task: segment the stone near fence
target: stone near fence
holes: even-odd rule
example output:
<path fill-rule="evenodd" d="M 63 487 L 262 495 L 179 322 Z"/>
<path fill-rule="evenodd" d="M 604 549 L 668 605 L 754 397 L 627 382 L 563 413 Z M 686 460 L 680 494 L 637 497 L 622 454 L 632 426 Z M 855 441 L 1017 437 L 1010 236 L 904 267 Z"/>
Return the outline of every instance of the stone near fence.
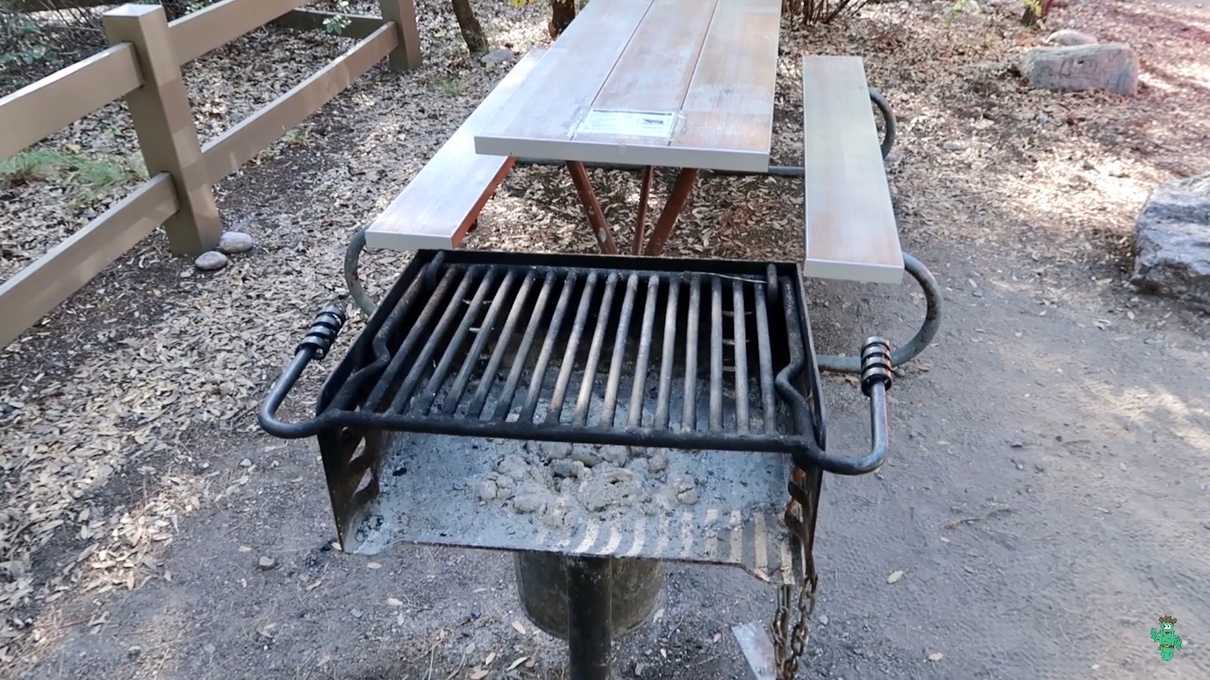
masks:
<path fill-rule="evenodd" d="M 221 234 L 218 249 L 220 251 L 227 254 L 235 254 L 247 252 L 253 248 L 255 244 L 253 238 L 248 234 L 243 232 L 227 231 Z"/>
<path fill-rule="evenodd" d="M 511 49 L 505 48 L 496 48 L 484 54 L 480 57 L 481 64 L 488 65 L 508 63 L 515 61 L 516 57 L 515 53 Z"/>
<path fill-rule="evenodd" d="M 1140 289 L 1190 301 L 1203 305 L 1210 305 L 1210 173 L 1161 185 L 1151 195 L 1135 225 L 1135 264 L 1132 283 Z"/>
<path fill-rule="evenodd" d="M 1138 58 L 1130 46 L 1122 43 L 1108 43 L 1082 46 L 1033 48 L 1024 55 L 1020 68 L 1032 88 L 1066 91 L 1105 90 L 1128 96 L 1137 95 L 1139 70 Z"/>
<path fill-rule="evenodd" d="M 195 265 L 197 269 L 204 271 L 214 271 L 222 269 L 227 265 L 229 261 L 226 255 L 218 251 L 208 251 L 203 253 L 195 259 Z"/>
<path fill-rule="evenodd" d="M 1098 39 L 1093 35 L 1080 31 L 1072 29 L 1061 29 L 1052 33 L 1045 39 L 1045 43 L 1049 45 L 1062 46 L 1073 46 L 1090 45 L 1098 43 Z"/>

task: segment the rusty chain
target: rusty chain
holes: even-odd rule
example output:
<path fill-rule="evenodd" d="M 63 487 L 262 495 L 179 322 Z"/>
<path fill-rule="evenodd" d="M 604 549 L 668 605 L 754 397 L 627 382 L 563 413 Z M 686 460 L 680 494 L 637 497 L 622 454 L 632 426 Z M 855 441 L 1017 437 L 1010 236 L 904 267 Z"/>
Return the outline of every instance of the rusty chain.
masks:
<path fill-rule="evenodd" d="M 771 624 L 777 676 L 777 680 L 792 680 L 796 677 L 800 660 L 805 652 L 810 632 L 810 619 L 815 606 L 818 577 L 813 568 L 812 560 L 808 560 L 808 573 L 801 581 L 796 599 L 793 593 L 793 586 L 786 585 L 779 588 L 778 595 L 778 606 Z M 797 611 L 797 619 L 791 627 L 791 607 Z"/>

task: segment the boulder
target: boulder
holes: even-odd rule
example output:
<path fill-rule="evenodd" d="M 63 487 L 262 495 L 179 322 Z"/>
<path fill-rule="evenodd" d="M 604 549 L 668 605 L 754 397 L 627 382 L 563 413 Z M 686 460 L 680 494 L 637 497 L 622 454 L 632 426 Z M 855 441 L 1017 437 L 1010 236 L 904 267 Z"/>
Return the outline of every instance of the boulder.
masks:
<path fill-rule="evenodd" d="M 1090 45 L 1098 43 L 1097 37 L 1081 31 L 1070 29 L 1061 29 L 1052 33 L 1045 39 L 1045 43 L 1049 45 L 1062 46 L 1071 46 Z"/>
<path fill-rule="evenodd" d="M 1143 290 L 1190 301 L 1203 305 L 1210 305 L 1210 173 L 1161 185 L 1152 193 L 1135 225 L 1135 262 L 1132 284 Z"/>
<path fill-rule="evenodd" d="M 1066 91 L 1105 90 L 1128 96 L 1136 96 L 1138 88 L 1139 66 L 1138 58 L 1130 46 L 1122 43 L 1107 43 L 1090 45 L 1063 47 L 1042 47 L 1030 49 L 1023 57 L 1020 68 L 1032 88 Z"/>
<path fill-rule="evenodd" d="M 484 54 L 480 57 L 480 61 L 485 65 L 492 65 L 510 63 L 516 60 L 516 54 L 510 49 L 506 48 L 496 48 Z"/>

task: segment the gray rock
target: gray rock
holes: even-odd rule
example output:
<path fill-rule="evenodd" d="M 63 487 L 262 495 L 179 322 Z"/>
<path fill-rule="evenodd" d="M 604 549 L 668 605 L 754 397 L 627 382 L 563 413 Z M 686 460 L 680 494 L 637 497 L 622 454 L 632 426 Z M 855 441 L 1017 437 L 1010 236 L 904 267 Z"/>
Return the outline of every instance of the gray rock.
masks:
<path fill-rule="evenodd" d="M 564 459 L 571 455 L 573 448 L 572 444 L 565 442 L 544 442 L 539 443 L 539 448 L 541 457 L 546 460 L 551 460 Z"/>
<path fill-rule="evenodd" d="M 647 461 L 647 467 L 651 472 L 658 473 L 663 471 L 667 468 L 668 462 L 667 454 L 662 451 L 656 451 L 652 452 Z"/>
<path fill-rule="evenodd" d="M 698 492 L 694 487 L 680 492 L 677 495 L 677 500 L 683 504 L 690 505 L 695 504 L 699 498 Z"/>
<path fill-rule="evenodd" d="M 1050 34 L 1045 40 L 1046 45 L 1065 46 L 1077 46 L 1097 44 L 1099 40 L 1094 36 L 1084 32 L 1072 29 L 1061 29 Z"/>
<path fill-rule="evenodd" d="M 248 234 L 243 232 L 227 231 L 221 234 L 218 249 L 222 252 L 228 254 L 235 254 L 247 252 L 253 248 L 255 244 L 253 238 Z"/>
<path fill-rule="evenodd" d="M 226 267 L 229 261 L 226 255 L 218 251 L 207 251 L 196 258 L 194 263 L 196 268 L 203 271 L 216 271 Z"/>
<path fill-rule="evenodd" d="M 1137 56 L 1128 44 L 1117 43 L 1100 44 L 1065 47 L 1043 47 L 1030 49 L 1022 59 L 1020 69 L 1032 88 L 1066 91 L 1105 90 L 1128 96 L 1135 96 L 1138 90 L 1139 64 Z"/>
<path fill-rule="evenodd" d="M 257 566 L 259 570 L 266 571 L 276 568 L 277 564 L 274 558 L 267 556 L 263 556 L 259 558 Z"/>
<path fill-rule="evenodd" d="M 480 61 L 485 65 L 489 65 L 509 63 L 516 60 L 516 54 L 511 50 L 507 48 L 496 48 L 484 54 L 480 57 Z"/>
<path fill-rule="evenodd" d="M 550 468 L 554 475 L 561 477 L 570 477 L 579 478 L 585 474 L 587 468 L 583 463 L 579 461 L 559 459 L 552 461 Z"/>
<path fill-rule="evenodd" d="M 1153 191 L 1135 225 L 1135 264 L 1132 283 L 1143 290 L 1190 301 L 1202 305 L 1210 305 L 1210 173 L 1165 184 Z"/>
<path fill-rule="evenodd" d="M 597 449 L 597 454 L 602 459 L 619 467 L 624 466 L 629 459 L 629 454 L 626 446 L 602 446 Z"/>
<path fill-rule="evenodd" d="M 545 508 L 547 502 L 547 498 L 544 494 L 536 493 L 524 493 L 515 497 L 513 501 L 513 507 L 516 512 L 525 514 L 539 512 Z"/>
<path fill-rule="evenodd" d="M 492 480 L 485 479 L 480 482 L 478 494 L 480 499 L 486 501 L 495 499 L 498 494 L 498 488 L 495 482 Z"/>
<path fill-rule="evenodd" d="M 574 447 L 571 456 L 572 459 L 580 462 L 588 467 L 593 467 L 601 462 L 601 458 L 586 447 L 582 446 L 578 447 Z"/>
<path fill-rule="evenodd" d="M 516 454 L 511 454 L 504 457 L 496 466 L 496 471 L 501 475 L 508 476 L 516 479 L 520 479 L 524 478 L 528 470 L 528 466 L 525 460 Z"/>

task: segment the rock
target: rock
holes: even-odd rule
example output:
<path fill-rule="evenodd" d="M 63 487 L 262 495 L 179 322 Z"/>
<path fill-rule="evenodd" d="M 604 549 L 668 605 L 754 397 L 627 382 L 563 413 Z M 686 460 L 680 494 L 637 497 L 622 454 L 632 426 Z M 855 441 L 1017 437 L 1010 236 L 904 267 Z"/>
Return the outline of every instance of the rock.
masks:
<path fill-rule="evenodd" d="M 697 490 L 694 487 L 677 493 L 677 499 L 681 504 L 690 505 L 694 504 L 698 501 L 699 497 Z"/>
<path fill-rule="evenodd" d="M 567 458 L 572 454 L 573 448 L 572 444 L 565 442 L 541 442 L 539 445 L 540 455 L 545 460 L 555 460 Z"/>
<path fill-rule="evenodd" d="M 647 467 L 651 472 L 658 473 L 663 471 L 667 468 L 668 462 L 667 454 L 662 451 L 653 451 L 647 460 Z"/>
<path fill-rule="evenodd" d="M 620 467 L 624 466 L 629 459 L 629 454 L 626 446 L 602 446 L 597 449 L 597 454 L 601 459 Z"/>
<path fill-rule="evenodd" d="M 261 556 L 258 561 L 257 565 L 259 570 L 266 571 L 276 568 L 277 564 L 274 558 L 267 556 Z"/>
<path fill-rule="evenodd" d="M 239 466 L 243 468 L 250 468 L 253 464 L 250 458 L 244 458 L 239 462 Z"/>
<path fill-rule="evenodd" d="M 547 501 L 545 494 L 528 492 L 516 496 L 513 501 L 513 507 L 516 512 L 525 514 L 539 512 L 545 508 Z"/>
<path fill-rule="evenodd" d="M 944 657 L 943 653 L 939 652 L 934 652 L 927 655 L 928 661 L 936 663 L 941 661 Z"/>
<path fill-rule="evenodd" d="M 1135 96 L 1138 90 L 1139 64 L 1137 56 L 1129 45 L 1121 43 L 1108 43 L 1067 47 L 1043 47 L 1030 49 L 1022 59 L 1020 69 L 1032 88 L 1065 91 L 1106 90 L 1128 96 Z"/>
<path fill-rule="evenodd" d="M 496 482 L 489 479 L 481 480 L 478 491 L 480 500 L 486 501 L 496 499 L 498 495 L 498 488 Z"/>
<path fill-rule="evenodd" d="M 137 645 L 135 645 L 128 648 L 127 653 L 128 658 L 132 660 L 136 659 L 141 656 L 143 651 L 141 647 Z"/>
<path fill-rule="evenodd" d="M 196 258 L 194 263 L 196 268 L 202 271 L 216 271 L 226 267 L 229 261 L 226 255 L 218 251 L 207 251 Z"/>
<path fill-rule="evenodd" d="M 528 470 L 528 466 L 524 459 L 515 454 L 511 454 L 504 457 L 496 466 L 496 471 L 501 475 L 511 477 L 514 479 L 520 479 L 524 478 Z"/>
<path fill-rule="evenodd" d="M 255 245 L 253 238 L 248 234 L 243 232 L 228 231 L 221 233 L 218 250 L 227 254 L 237 254 L 250 251 Z"/>
<path fill-rule="evenodd" d="M 892 584 L 896 583 L 902 579 L 905 574 L 905 572 L 901 570 L 895 570 L 888 576 L 887 581 L 888 584 Z"/>
<path fill-rule="evenodd" d="M 572 477 L 579 478 L 585 474 L 587 468 L 581 461 L 559 459 L 552 461 L 550 468 L 554 475 L 561 477 Z"/>
<path fill-rule="evenodd" d="M 572 459 L 580 462 L 587 467 L 593 467 L 597 465 L 601 462 L 601 458 L 586 447 L 574 447 L 571 456 Z"/>
<path fill-rule="evenodd" d="M 1050 34 L 1044 41 L 1047 45 L 1064 46 L 1079 46 L 1097 44 L 1099 40 L 1094 36 L 1084 32 L 1072 29 L 1061 29 Z"/>
<path fill-rule="evenodd" d="M 820 624 L 825 626 L 828 625 L 829 621 L 829 617 L 825 614 L 824 615 L 820 615 L 819 620 L 818 618 Z"/>
<path fill-rule="evenodd" d="M 509 63 L 515 60 L 516 56 L 514 52 L 507 48 L 497 48 L 483 54 L 480 58 L 481 63 L 485 65 L 491 65 Z"/>
<path fill-rule="evenodd" d="M 1210 174 L 1165 183 L 1153 191 L 1135 224 L 1135 262 L 1132 282 L 1138 289 L 1210 306 Z"/>
<path fill-rule="evenodd" d="M 964 142 L 956 140 L 951 140 L 946 142 L 942 145 L 944 150 L 951 152 L 959 152 L 965 150 L 968 145 Z"/>

